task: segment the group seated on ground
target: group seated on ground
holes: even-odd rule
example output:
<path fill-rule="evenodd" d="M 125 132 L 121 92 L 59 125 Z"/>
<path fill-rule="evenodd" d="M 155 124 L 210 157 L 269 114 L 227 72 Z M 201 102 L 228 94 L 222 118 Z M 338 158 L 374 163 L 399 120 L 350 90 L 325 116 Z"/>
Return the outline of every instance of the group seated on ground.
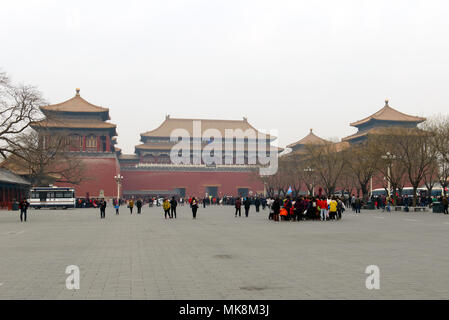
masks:
<path fill-rule="evenodd" d="M 344 202 L 344 200 L 339 197 L 334 196 L 330 198 L 309 196 L 292 199 L 288 196 L 284 199 L 276 198 L 267 200 L 268 206 L 270 208 L 269 219 L 275 221 L 301 221 L 308 220 L 331 221 L 341 220 L 342 214 L 346 209 Z"/>

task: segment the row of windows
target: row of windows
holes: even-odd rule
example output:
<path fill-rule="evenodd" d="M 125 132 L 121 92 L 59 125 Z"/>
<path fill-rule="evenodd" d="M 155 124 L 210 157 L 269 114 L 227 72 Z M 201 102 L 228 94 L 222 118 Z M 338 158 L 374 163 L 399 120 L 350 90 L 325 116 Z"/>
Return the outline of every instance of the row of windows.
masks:
<path fill-rule="evenodd" d="M 72 151 L 76 151 L 83 150 L 83 137 L 79 135 L 70 135 L 69 139 L 70 149 Z M 86 136 L 86 150 L 89 151 L 96 151 L 97 149 L 98 137 L 94 135 L 90 135 Z M 100 136 L 100 151 L 107 151 L 106 148 L 106 136 Z"/>
<path fill-rule="evenodd" d="M 35 199 L 44 198 L 72 198 L 74 197 L 74 193 L 73 191 L 49 192 L 42 191 L 38 192 L 31 192 L 31 198 Z"/>
<path fill-rule="evenodd" d="M 167 155 L 161 155 L 157 156 L 147 155 L 142 158 L 142 162 L 145 163 L 153 163 L 170 164 L 171 160 L 169 156 Z M 243 163 L 246 164 L 251 163 L 249 164 L 257 163 L 257 157 L 249 157 L 249 158 L 245 156 L 244 158 L 243 156 Z M 226 159 L 224 156 L 222 159 L 222 164 L 226 164 Z M 237 163 L 236 157 L 233 157 L 232 163 Z M 191 163 L 193 163 L 193 156 L 191 156 L 190 159 Z M 203 161 L 201 158 L 201 163 L 203 163 Z"/>

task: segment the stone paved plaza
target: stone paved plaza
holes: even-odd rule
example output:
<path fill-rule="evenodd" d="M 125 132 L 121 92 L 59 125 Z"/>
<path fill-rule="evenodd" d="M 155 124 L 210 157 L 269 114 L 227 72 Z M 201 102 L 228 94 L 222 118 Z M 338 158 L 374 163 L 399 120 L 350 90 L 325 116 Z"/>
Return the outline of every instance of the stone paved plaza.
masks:
<path fill-rule="evenodd" d="M 190 210 L 187 206 L 179 208 L 178 220 L 164 220 L 161 208 L 144 208 L 142 215 L 132 214 L 123 206 L 117 217 L 108 206 L 106 220 L 100 220 L 98 209 L 52 210 L 30 210 L 28 223 L 20 223 L 17 212 L 0 211 L 0 299 L 366 299 L 447 299 L 449 295 L 449 217 L 442 214 L 365 211 L 358 215 L 348 211 L 340 222 L 272 222 L 267 220 L 267 211 L 256 214 L 253 206 L 249 218 L 234 218 L 233 207 L 216 207 L 200 208 L 197 220 L 192 220 Z M 375 264 L 380 267 L 380 290 L 368 290 L 365 286 L 365 267 Z M 68 265 L 76 265 L 80 267 L 81 285 L 79 290 L 68 290 L 65 285 L 66 277 L 65 270 Z"/>

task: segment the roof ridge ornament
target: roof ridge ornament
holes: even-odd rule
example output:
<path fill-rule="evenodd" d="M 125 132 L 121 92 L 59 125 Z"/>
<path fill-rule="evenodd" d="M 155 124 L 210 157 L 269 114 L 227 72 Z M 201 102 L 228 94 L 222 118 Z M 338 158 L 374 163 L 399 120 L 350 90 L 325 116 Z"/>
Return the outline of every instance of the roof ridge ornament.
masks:
<path fill-rule="evenodd" d="M 80 96 L 80 88 L 76 88 L 76 96 Z"/>
<path fill-rule="evenodd" d="M 388 107 L 389 107 L 389 99 L 385 99 L 385 106 Z"/>

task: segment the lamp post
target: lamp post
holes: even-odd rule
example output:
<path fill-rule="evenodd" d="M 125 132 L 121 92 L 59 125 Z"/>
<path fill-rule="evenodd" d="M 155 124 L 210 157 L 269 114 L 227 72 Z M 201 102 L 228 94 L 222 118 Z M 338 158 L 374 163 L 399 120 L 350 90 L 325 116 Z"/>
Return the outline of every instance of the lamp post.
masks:
<path fill-rule="evenodd" d="M 120 188 L 123 178 L 124 177 L 119 174 L 115 176 L 114 177 L 114 178 L 117 184 L 117 204 L 120 205 L 119 198 L 120 200 Z"/>
<path fill-rule="evenodd" d="M 315 170 L 309 167 L 308 167 L 304 169 L 304 172 L 308 172 L 311 177 L 311 172 L 312 172 Z M 312 187 L 312 194 L 311 194 L 313 197 L 314 193 L 314 185 L 310 184 Z M 310 192 L 309 190 L 309 194 L 310 196 Z"/>
<path fill-rule="evenodd" d="M 388 195 L 390 199 L 391 197 L 391 183 L 390 179 L 391 175 L 391 160 L 393 160 L 397 157 L 389 152 L 387 152 L 386 155 L 384 155 L 383 154 L 382 159 L 389 160 L 387 170 L 387 175 L 388 191 Z"/>

